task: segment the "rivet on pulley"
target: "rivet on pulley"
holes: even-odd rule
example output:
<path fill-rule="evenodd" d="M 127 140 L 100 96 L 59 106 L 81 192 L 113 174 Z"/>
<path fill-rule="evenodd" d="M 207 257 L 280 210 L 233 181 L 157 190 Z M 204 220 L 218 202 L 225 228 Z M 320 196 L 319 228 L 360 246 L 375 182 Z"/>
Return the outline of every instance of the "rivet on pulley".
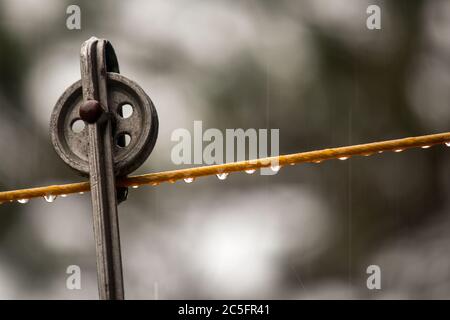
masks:
<path fill-rule="evenodd" d="M 96 100 L 88 100 L 87 102 L 83 103 L 80 107 L 80 112 L 79 110 L 80 117 L 82 120 L 90 124 L 97 122 L 97 120 L 101 117 L 104 112 L 104 110 L 101 106 L 99 102 Z"/>

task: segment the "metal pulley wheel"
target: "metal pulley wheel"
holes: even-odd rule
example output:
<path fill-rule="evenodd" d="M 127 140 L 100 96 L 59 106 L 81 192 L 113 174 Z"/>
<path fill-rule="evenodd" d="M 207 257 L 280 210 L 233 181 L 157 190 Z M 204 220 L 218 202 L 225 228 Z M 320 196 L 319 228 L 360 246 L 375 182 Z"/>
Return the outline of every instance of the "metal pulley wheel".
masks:
<path fill-rule="evenodd" d="M 114 171 L 116 176 L 124 176 L 135 170 L 147 159 L 155 144 L 158 131 L 158 119 L 156 110 L 151 100 L 146 94 L 136 83 L 117 73 L 108 72 L 107 77 L 108 112 L 106 116 L 110 118 L 112 124 L 113 154 Z M 68 88 L 58 100 L 52 114 L 50 128 L 53 146 L 61 158 L 71 167 L 83 175 L 89 175 L 89 140 L 87 126 L 80 117 L 80 108 L 83 103 L 82 85 L 80 80 Z"/>

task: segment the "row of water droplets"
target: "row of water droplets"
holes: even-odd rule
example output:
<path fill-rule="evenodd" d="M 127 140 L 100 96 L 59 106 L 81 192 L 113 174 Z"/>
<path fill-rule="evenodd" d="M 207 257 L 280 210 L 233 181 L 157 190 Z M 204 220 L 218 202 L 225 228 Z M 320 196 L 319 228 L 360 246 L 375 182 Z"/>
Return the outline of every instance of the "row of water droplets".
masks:
<path fill-rule="evenodd" d="M 47 201 L 45 202 L 52 203 L 56 200 L 57 196 L 58 195 L 49 194 L 42 197 Z M 30 199 L 26 198 L 22 199 L 17 200 L 17 202 L 21 204 L 25 204 L 29 202 Z M 67 196 L 67 194 L 66 194 L 59 195 L 63 198 L 66 198 Z M 80 195 L 82 195 L 85 193 L 83 192 L 79 192 Z M 13 200 L 10 200 L 10 202 L 13 202 Z"/>
<path fill-rule="evenodd" d="M 51 203 L 55 201 L 57 197 L 56 195 L 49 194 L 42 197 L 44 198 L 46 202 Z M 224 180 L 228 177 L 229 173 L 218 173 L 220 174 L 216 174 L 217 178 L 220 180 Z M 187 177 L 183 179 L 187 184 L 194 182 L 195 178 L 193 177 Z M 21 204 L 25 204 L 29 202 L 30 199 L 20 199 L 16 201 Z M 271 169 L 272 171 L 277 172 L 280 170 L 281 166 L 277 165 L 278 166 L 272 166 Z M 248 174 L 252 174 L 257 171 L 255 170 L 257 169 L 250 169 L 244 171 Z M 133 189 L 138 189 L 140 185 L 134 185 L 130 187 Z M 151 185 L 155 186 L 160 184 L 158 183 L 160 182 L 155 182 L 151 184 Z M 170 183 L 174 183 L 177 181 L 175 180 L 169 180 Z M 63 197 L 68 197 L 66 196 L 68 195 L 64 194 L 60 196 Z M 84 192 L 79 192 L 79 194 L 84 194 Z"/>
<path fill-rule="evenodd" d="M 220 180 L 226 180 L 230 173 L 224 172 L 216 174 L 217 178 Z M 187 177 L 183 179 L 185 183 L 189 184 L 193 182 L 194 182 L 195 178 L 193 177 Z M 269 168 L 273 171 L 277 172 L 281 169 L 281 165 L 274 165 Z M 249 169 L 244 171 L 248 174 L 252 174 L 256 172 L 256 169 Z M 337 158 L 342 161 L 351 158 L 348 156 L 344 156 L 342 157 Z M 398 153 L 404 151 L 404 149 L 395 149 L 394 152 Z M 426 145 L 421 147 L 421 148 L 426 149 L 430 148 L 432 146 L 430 145 Z M 370 156 L 374 153 L 365 153 L 367 154 L 363 154 L 363 156 Z M 450 142 L 445 142 L 446 147 L 450 147 Z M 323 161 L 321 160 L 317 160 L 312 162 L 316 163 L 320 163 Z M 169 180 L 170 183 L 174 183 L 177 181 L 174 179 Z M 138 184 L 131 187 L 135 189 L 139 188 Z M 152 183 L 152 185 L 157 185 L 160 183 Z M 383 151 L 378 151 L 379 154 L 383 153 Z M 297 163 L 292 163 L 289 165 L 294 165 Z"/>
<path fill-rule="evenodd" d="M 216 174 L 217 178 L 220 180 L 225 180 L 229 175 L 229 173 L 225 172 L 221 173 Z M 194 182 L 195 178 L 193 177 L 187 177 L 183 179 L 185 183 L 189 184 L 193 182 Z M 277 165 L 276 166 L 272 166 L 271 169 L 272 171 L 277 172 L 280 170 L 281 166 Z M 255 170 L 257 169 L 249 169 L 244 171 L 248 174 L 252 174 L 257 171 Z M 171 183 L 175 183 L 177 181 L 173 179 L 172 179 L 168 181 Z M 137 185 L 132 186 L 133 189 L 137 189 L 139 186 Z M 157 185 L 160 183 L 154 183 L 151 185 Z"/>
<path fill-rule="evenodd" d="M 56 195 L 49 194 L 44 196 L 45 202 L 51 203 L 55 201 L 57 197 Z M 226 180 L 229 175 L 230 174 L 226 172 L 215 174 L 219 180 Z M 183 179 L 185 183 L 189 184 L 195 181 L 195 177 L 187 177 Z M 275 165 L 270 167 L 272 171 L 277 172 L 281 169 L 281 165 Z M 25 204 L 28 203 L 30 199 L 20 199 L 16 201 L 21 204 Z M 244 171 L 248 174 L 252 174 L 256 172 L 256 169 L 249 169 Z M 350 158 L 349 156 L 343 156 L 338 158 L 340 160 L 346 160 Z M 394 152 L 398 153 L 404 151 L 404 149 L 395 149 Z M 431 147 L 431 145 L 426 145 L 421 147 L 423 149 L 427 149 Z M 139 188 L 139 185 L 134 185 L 130 188 L 135 189 Z M 159 185 L 159 182 L 155 182 L 150 184 L 153 186 Z M 443 143 L 448 147 L 450 147 L 450 142 Z M 372 153 L 367 153 L 362 156 L 368 156 L 372 155 Z M 175 183 L 177 180 L 169 180 L 170 183 Z M 321 160 L 317 160 L 313 163 L 321 163 Z M 60 196 L 64 198 L 68 195 L 64 194 Z M 383 151 L 378 151 L 379 154 L 383 153 Z M 84 194 L 84 192 L 79 192 L 80 195 Z M 291 165 L 295 165 L 295 163 L 291 163 Z M 13 200 L 9 201 L 13 203 Z"/>

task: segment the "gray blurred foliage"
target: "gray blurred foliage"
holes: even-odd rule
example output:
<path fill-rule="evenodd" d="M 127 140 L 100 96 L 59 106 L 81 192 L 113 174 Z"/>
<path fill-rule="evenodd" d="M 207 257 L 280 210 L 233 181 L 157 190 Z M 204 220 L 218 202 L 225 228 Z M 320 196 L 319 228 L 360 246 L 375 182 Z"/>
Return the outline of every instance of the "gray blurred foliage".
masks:
<path fill-rule="evenodd" d="M 450 24 L 450 4 L 445 1 L 364 1 L 351 0 L 216 1 L 65 1 L 0 0 L 0 61 L 1 149 L 0 190 L 81 180 L 60 161 L 50 146 L 47 127 L 52 107 L 63 90 L 79 77 L 78 57 L 80 44 L 92 35 L 108 38 L 115 46 L 123 74 L 141 84 L 153 100 L 160 115 L 160 134 L 155 150 L 139 173 L 172 169 L 170 133 L 180 126 L 192 130 L 193 120 L 203 120 L 204 128 L 280 128 L 280 153 L 286 153 L 445 131 L 449 124 L 450 44 L 447 33 Z M 424 151 L 418 150 L 284 168 L 275 176 L 233 174 L 224 182 L 208 177 L 187 185 L 181 183 L 132 190 L 128 201 L 119 206 L 126 290 L 128 298 L 449 298 L 450 286 L 447 227 L 449 223 L 449 150 L 439 146 Z M 0 205 L 0 298 L 65 299 L 96 298 L 95 257 L 88 195 L 75 195 L 49 204 L 37 199 L 26 205 L 11 203 Z M 66 6 L 77 3 L 82 9 L 82 31 L 70 31 L 65 28 Z M 82 269 L 82 291 L 65 290 L 66 266 L 77 263 Z M 382 31 L 369 31 L 365 26 L 367 5 L 378 4 L 382 9 Z M 382 291 L 369 291 L 366 287 L 366 267 L 371 264 L 381 265 Z"/>

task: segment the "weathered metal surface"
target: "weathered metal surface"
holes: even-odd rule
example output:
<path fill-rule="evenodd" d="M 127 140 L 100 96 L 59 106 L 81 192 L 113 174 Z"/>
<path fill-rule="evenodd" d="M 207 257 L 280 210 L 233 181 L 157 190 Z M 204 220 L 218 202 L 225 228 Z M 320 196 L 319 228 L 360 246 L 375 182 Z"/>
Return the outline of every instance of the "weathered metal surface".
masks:
<path fill-rule="evenodd" d="M 84 104 L 91 100 L 95 100 L 99 102 L 104 111 L 103 115 L 94 123 L 88 125 L 89 144 L 88 149 L 89 169 L 93 210 L 93 222 L 96 247 L 99 294 L 101 299 L 124 299 L 121 253 L 120 246 L 119 226 L 117 210 L 116 192 L 113 157 L 112 121 L 106 115 L 110 112 L 109 107 L 107 89 L 107 76 L 105 56 L 105 47 L 106 41 L 92 38 L 83 44 L 81 51 L 81 72 Z"/>
<path fill-rule="evenodd" d="M 125 201 L 127 193 L 127 187 L 116 188 L 116 177 L 122 177 L 133 171 L 143 163 L 151 152 L 156 141 L 158 130 L 158 119 L 156 111 L 151 100 L 137 84 L 119 74 L 118 62 L 113 48 L 108 41 L 92 37 L 83 44 L 81 50 L 81 71 L 82 79 L 68 88 L 59 99 L 53 111 L 50 126 L 51 139 L 57 153 L 68 165 L 83 175 L 89 175 L 90 179 L 93 213 L 94 231 L 96 246 L 99 293 L 101 299 L 123 299 L 124 297 L 117 202 Z M 125 116 L 122 106 L 127 106 L 132 109 Z"/>

